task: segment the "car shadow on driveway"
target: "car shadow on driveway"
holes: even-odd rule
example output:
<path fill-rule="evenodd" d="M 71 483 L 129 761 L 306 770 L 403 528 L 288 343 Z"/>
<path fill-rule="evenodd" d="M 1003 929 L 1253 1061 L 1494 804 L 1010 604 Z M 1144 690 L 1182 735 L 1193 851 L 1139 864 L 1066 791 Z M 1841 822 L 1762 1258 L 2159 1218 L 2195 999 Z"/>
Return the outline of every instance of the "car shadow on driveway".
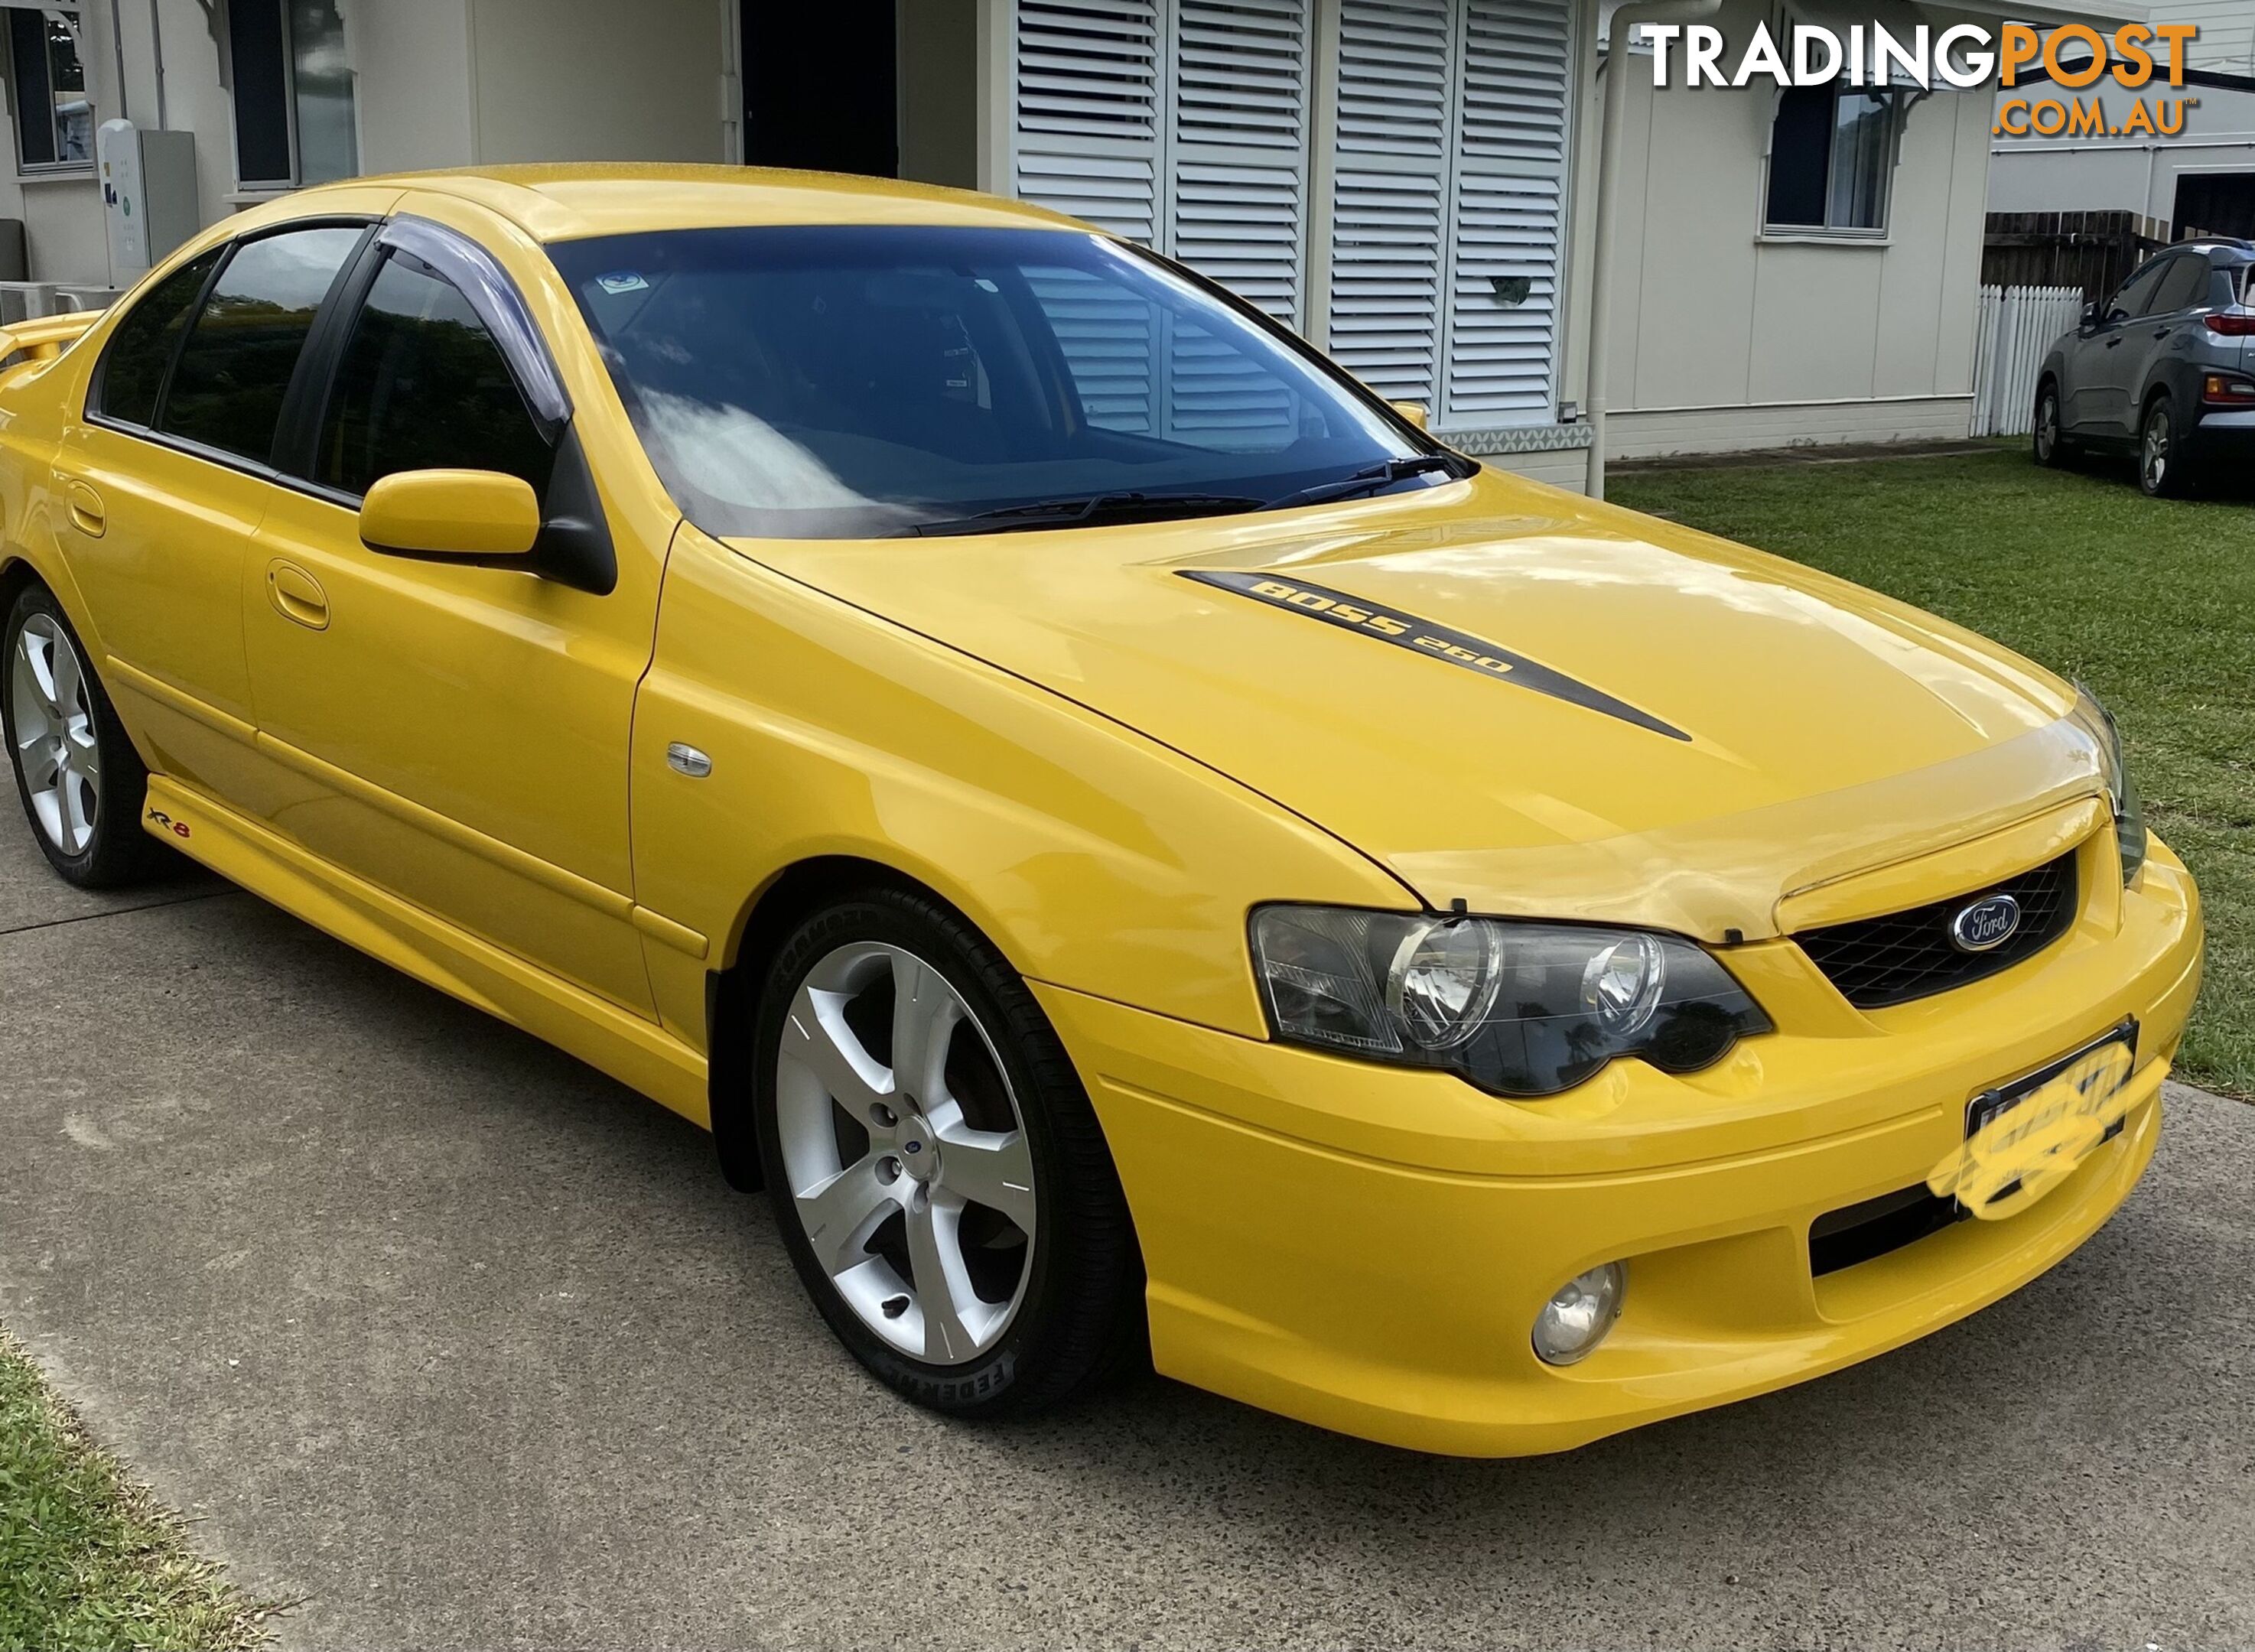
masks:
<path fill-rule="evenodd" d="M 1487 1464 L 1423 1458 L 1320 1432 L 1156 1379 L 1015 1429 L 963 1428 L 907 1408 L 861 1374 L 805 1304 L 762 1202 L 726 1189 L 702 1132 L 542 1044 L 420 987 L 238 892 L 0 934 L 0 1311 L 95 1427 L 263 1595 L 306 1598 L 282 1633 L 302 1646 L 1528 1646 L 2223 1645 L 2255 1640 L 2244 1561 L 2255 1536 L 2251 1112 L 2189 1093 L 2176 1099 L 2158 1165 L 2129 1208 L 2079 1254 L 2015 1298 L 1919 1345 L 1818 1383 L 1548 1459 Z M 43 875 L 8 848 L 0 888 Z"/>

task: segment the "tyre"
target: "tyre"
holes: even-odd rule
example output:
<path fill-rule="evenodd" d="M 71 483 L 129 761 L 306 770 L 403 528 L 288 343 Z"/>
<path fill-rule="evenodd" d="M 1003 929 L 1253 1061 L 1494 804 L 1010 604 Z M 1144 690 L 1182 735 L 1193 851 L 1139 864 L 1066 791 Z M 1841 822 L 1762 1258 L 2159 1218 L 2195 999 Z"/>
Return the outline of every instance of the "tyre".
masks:
<path fill-rule="evenodd" d="M 4 622 L 4 692 L 0 692 L 0 713 L 20 797 L 39 846 L 54 868 L 68 882 L 84 888 L 111 888 L 138 881 L 164 868 L 167 851 L 144 830 L 139 818 L 146 796 L 148 774 L 88 658 L 87 651 L 50 592 L 34 582 L 20 592 Z"/>
<path fill-rule="evenodd" d="M 1029 990 L 994 947 L 952 910 L 924 895 L 880 886 L 836 903 L 803 922 L 783 944 L 760 988 L 756 1019 L 755 1122 L 778 1227 L 804 1285 L 830 1328 L 868 1369 L 907 1398 L 946 1414 L 986 1417 L 1031 1415 L 1135 1367 L 1147 1359 L 1142 1268 L 1125 1199 L 1095 1114 L 1064 1050 Z"/>
<path fill-rule="evenodd" d="M 2064 467 L 2071 453 L 2068 439 L 2064 436 L 2056 384 L 2047 379 L 2039 390 L 2034 412 L 2032 446 L 2034 462 L 2045 467 Z"/>
<path fill-rule="evenodd" d="M 2165 390 L 2152 397 L 2141 422 L 2138 450 L 2138 477 L 2140 489 L 2150 497 L 2179 497 L 2189 491 L 2190 469 L 2187 435 L 2179 426 L 2172 397 Z"/>

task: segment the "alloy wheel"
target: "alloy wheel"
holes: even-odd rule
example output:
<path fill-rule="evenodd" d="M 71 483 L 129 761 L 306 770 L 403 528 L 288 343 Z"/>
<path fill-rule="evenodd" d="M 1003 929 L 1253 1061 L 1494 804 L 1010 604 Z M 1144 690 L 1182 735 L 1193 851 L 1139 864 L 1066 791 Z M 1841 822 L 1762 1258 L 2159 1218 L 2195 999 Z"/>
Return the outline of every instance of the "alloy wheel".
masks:
<path fill-rule="evenodd" d="M 896 946 L 870 940 L 841 946 L 823 956 L 797 988 L 782 1035 L 776 1078 L 776 1125 L 790 1205 L 819 1268 L 863 1325 L 900 1353 L 934 1366 L 960 1366 L 988 1352 L 1009 1328 L 1025 1296 L 1039 1224 L 1033 1158 L 1019 1101 L 990 1037 L 960 993 L 936 968 Z"/>
<path fill-rule="evenodd" d="M 2157 405 L 2147 417 L 2141 446 L 2141 477 L 2146 491 L 2152 494 L 2160 494 L 2167 486 L 2172 440 L 2171 417 L 2166 406 Z"/>
<path fill-rule="evenodd" d="M 2055 397 L 2048 391 L 2038 402 L 2034 437 L 2035 455 L 2039 463 L 2049 463 L 2056 450 L 2059 431 L 2058 409 Z"/>
<path fill-rule="evenodd" d="M 10 671 L 11 711 L 17 759 L 32 813 L 50 842 L 67 856 L 84 854 L 95 835 L 102 801 L 102 766 L 88 678 L 71 639 L 49 615 L 34 612 L 18 631 Z"/>

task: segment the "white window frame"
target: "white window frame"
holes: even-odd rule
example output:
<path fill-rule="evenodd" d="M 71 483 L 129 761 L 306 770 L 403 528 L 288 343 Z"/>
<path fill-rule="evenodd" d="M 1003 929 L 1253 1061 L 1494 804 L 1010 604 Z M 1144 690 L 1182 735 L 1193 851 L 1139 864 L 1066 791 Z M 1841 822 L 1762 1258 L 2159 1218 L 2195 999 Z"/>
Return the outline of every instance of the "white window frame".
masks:
<path fill-rule="evenodd" d="M 15 57 L 11 28 L 0 43 L 0 61 L 5 61 L 5 95 L 11 127 L 11 137 L 16 160 L 16 176 L 24 181 L 91 177 L 96 160 L 91 151 L 86 159 L 27 163 L 24 158 L 22 115 L 18 101 Z M 78 0 L 64 0 L 63 4 L 24 4 L 16 0 L 0 0 L 0 11 L 32 12 L 41 17 L 52 12 L 83 20 L 83 9 Z M 80 67 L 89 110 L 98 114 L 93 102 L 92 67 L 81 50 Z M 89 146 L 100 122 L 89 119 Z M 50 70 L 50 98 L 53 91 Z"/>
<path fill-rule="evenodd" d="M 1777 117 L 1783 106 L 1782 92 L 1774 93 L 1770 116 L 1767 126 L 1756 206 L 1759 239 L 1770 242 L 1808 242 L 1884 246 L 1891 241 L 1895 173 L 1900 165 L 1902 138 L 1912 98 L 1900 87 L 1852 87 L 1836 81 L 1832 87 L 1836 121 L 1828 130 L 1828 151 L 1824 194 L 1827 223 L 1820 225 L 1776 223 L 1770 220 L 1771 177 L 1774 165 Z M 1829 222 L 1840 158 L 1837 119 L 1837 97 L 1843 93 L 1875 94 L 1886 98 L 1888 107 L 1877 227 L 1835 226 Z"/>
<path fill-rule="evenodd" d="M 214 23 L 220 50 L 222 88 L 228 102 L 230 163 L 235 190 L 230 200 L 239 204 L 271 199 L 306 186 L 298 111 L 298 70 L 286 0 L 213 0 L 217 8 Z M 283 110 L 290 162 L 290 177 L 283 179 L 245 179 L 240 154 L 237 75 L 235 71 L 231 7 L 237 4 L 276 4 L 280 10 L 281 67 L 284 79 Z M 354 155 L 356 177 L 365 145 L 356 71 L 353 72 L 352 105 Z M 341 4 L 339 9 L 344 28 L 348 56 L 351 57 L 352 11 Z"/>

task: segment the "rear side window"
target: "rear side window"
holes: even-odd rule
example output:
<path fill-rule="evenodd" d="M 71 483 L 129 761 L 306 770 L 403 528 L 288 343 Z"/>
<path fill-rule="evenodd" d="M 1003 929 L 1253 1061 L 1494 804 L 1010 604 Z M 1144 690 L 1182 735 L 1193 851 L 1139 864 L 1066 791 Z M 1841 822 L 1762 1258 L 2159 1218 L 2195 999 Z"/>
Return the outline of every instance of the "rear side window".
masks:
<path fill-rule="evenodd" d="M 153 422 L 165 371 L 206 282 L 221 255 L 216 249 L 173 273 L 134 306 L 113 333 L 100 365 L 95 411 L 110 419 L 144 426 Z"/>
<path fill-rule="evenodd" d="M 237 246 L 203 306 L 174 370 L 158 428 L 207 447 L 263 462 L 271 450 L 283 400 L 321 302 L 365 232 L 358 227 L 324 227 L 265 236 Z"/>
<path fill-rule="evenodd" d="M 2164 277 L 2147 313 L 2157 315 L 2178 313 L 2204 302 L 2208 296 L 2211 268 L 2205 257 L 2181 255 Z"/>
<path fill-rule="evenodd" d="M 466 298 L 453 284 L 408 254 L 394 250 L 380 271 L 340 362 L 320 432 L 314 480 L 350 495 L 362 495 L 376 480 L 397 472 L 439 467 L 485 469 L 521 477 L 544 496 L 553 456 L 526 405 L 501 350 Z"/>

